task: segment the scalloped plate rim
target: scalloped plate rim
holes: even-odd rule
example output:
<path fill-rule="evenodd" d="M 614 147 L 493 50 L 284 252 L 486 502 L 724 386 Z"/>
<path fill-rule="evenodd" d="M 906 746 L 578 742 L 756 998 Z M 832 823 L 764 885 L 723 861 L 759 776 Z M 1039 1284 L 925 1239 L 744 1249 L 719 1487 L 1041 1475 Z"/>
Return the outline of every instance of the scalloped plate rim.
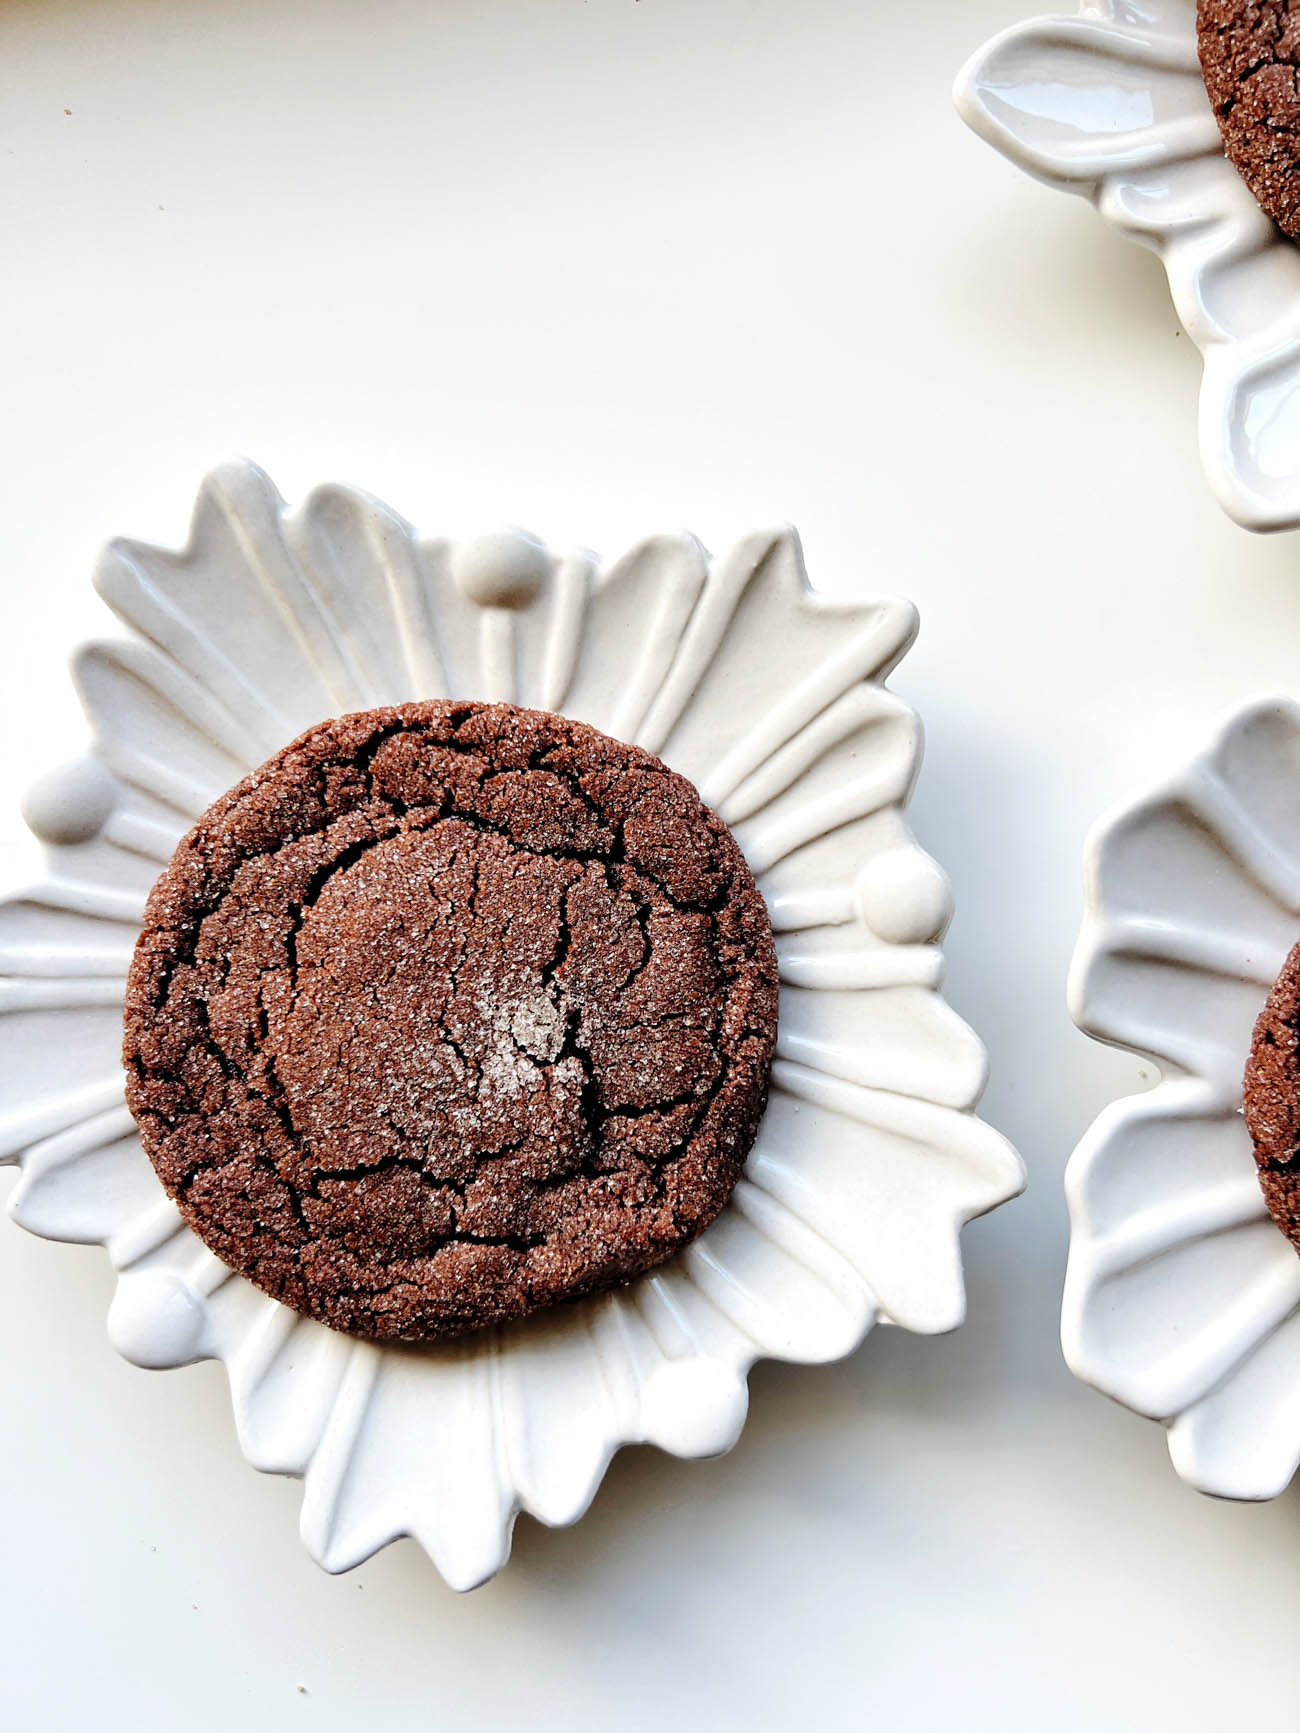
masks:
<path fill-rule="evenodd" d="M 1154 1399 L 1144 1403 L 1136 1390 L 1120 1395 L 1101 1355 L 1087 1342 L 1083 1312 L 1097 1274 L 1095 1244 L 1086 1226 L 1088 1184 L 1095 1163 L 1111 1139 L 1141 1118 L 1170 1118 L 1190 1104 L 1206 1116 L 1224 1113 L 1224 1092 L 1211 1080 L 1123 1039 L 1098 1032 L 1086 984 L 1091 966 L 1105 955 L 1109 920 L 1100 888 L 1101 871 L 1116 831 L 1142 813 L 1156 810 L 1184 791 L 1190 778 L 1215 761 L 1239 732 L 1265 717 L 1284 715 L 1300 736 L 1300 703 L 1284 693 L 1240 702 L 1218 721 L 1204 745 L 1182 768 L 1131 799 L 1114 803 L 1090 828 L 1084 847 L 1084 910 L 1070 966 L 1067 1001 L 1070 1018 L 1087 1038 L 1142 1058 L 1156 1069 L 1156 1080 L 1150 1088 L 1116 1097 L 1100 1110 L 1071 1151 L 1062 1182 L 1071 1229 L 1062 1301 L 1060 1336 L 1063 1357 L 1072 1375 L 1116 1404 L 1160 1425 L 1169 1437 L 1171 1461 L 1179 1478 L 1203 1494 L 1232 1502 L 1266 1502 L 1279 1496 L 1299 1470 L 1294 1470 L 1279 1484 L 1258 1481 L 1226 1489 L 1199 1460 L 1193 1443 L 1172 1436 L 1182 1417 L 1236 1376 L 1244 1362 L 1239 1362 L 1195 1402 L 1170 1411 Z M 1256 1348 L 1268 1339 L 1276 1325 L 1260 1334 Z M 1261 1009 L 1268 989 L 1259 988 Z"/>
<path fill-rule="evenodd" d="M 1083 0 L 1077 13 L 1039 13 L 1001 29 L 970 54 L 953 81 L 953 101 L 960 118 L 976 135 L 1040 184 L 1087 199 L 1107 226 L 1162 258 L 1176 312 L 1203 357 L 1203 378 L 1198 396 L 1197 439 L 1203 468 L 1216 501 L 1234 522 L 1253 533 L 1271 533 L 1300 528 L 1300 473 L 1290 476 L 1290 503 L 1271 499 L 1248 481 L 1232 457 L 1234 426 L 1229 407 L 1240 389 L 1259 367 L 1289 356 L 1300 361 L 1300 329 L 1281 327 L 1277 318 L 1265 319 L 1247 336 L 1232 337 L 1207 331 L 1196 304 L 1200 278 L 1213 261 L 1202 260 L 1183 277 L 1170 256 L 1182 240 L 1181 233 L 1159 236 L 1137 232 L 1105 208 L 1108 180 L 1123 169 L 1098 157 L 1080 158 L 1076 169 L 1046 160 L 985 112 L 977 97 L 978 71 L 987 57 L 1011 45 L 1030 31 L 1057 28 L 1079 40 L 1110 33 L 1116 40 L 1134 42 L 1139 34 L 1136 28 L 1127 36 L 1113 18 L 1100 15 Z M 1300 249 L 1274 227 L 1274 247 L 1293 253 Z M 1238 176 L 1242 191 L 1257 217 L 1260 209 Z M 1167 42 L 1175 39 L 1158 29 L 1151 34 Z M 1207 208 L 1205 226 L 1218 214 Z M 1299 382 L 1292 393 L 1300 403 Z M 1221 146 L 1215 155 L 1227 161 Z"/>
<path fill-rule="evenodd" d="M 608 1413 L 603 1431 L 591 1435 L 601 1441 L 581 1497 L 561 1520 L 545 1514 L 537 1518 L 551 1526 L 567 1526 L 579 1520 L 597 1493 L 610 1461 L 620 1448 L 632 1442 L 654 1442 L 667 1451 L 685 1457 L 715 1455 L 732 1448 L 742 1429 L 748 1405 L 747 1381 L 749 1372 L 759 1359 L 785 1359 L 791 1363 L 827 1364 L 854 1351 L 874 1324 L 894 1322 L 867 1285 L 868 1302 L 861 1325 L 854 1327 L 852 1340 L 827 1343 L 823 1352 L 802 1343 L 798 1352 L 783 1353 L 757 1339 L 746 1339 L 742 1352 L 708 1353 L 697 1364 L 737 1383 L 743 1402 L 730 1434 L 697 1448 L 628 1433 L 625 1422 L 621 1427 Z M 911 646 L 920 622 L 914 603 L 902 596 L 882 595 L 858 599 L 825 593 L 814 588 L 808 575 L 797 535 L 788 524 L 769 530 L 751 532 L 737 547 L 756 538 L 768 538 L 769 546 L 755 568 L 756 572 L 775 550 L 787 543 L 793 548 L 794 567 L 798 577 L 798 606 L 831 621 L 852 615 L 890 619 L 893 629 L 891 637 L 897 640 L 894 650 L 881 661 L 875 672 L 860 678 L 885 692 L 887 678 Z M 415 547 L 427 547 L 436 541 L 371 493 L 337 483 L 321 483 L 306 492 L 296 507 L 290 508 L 261 469 L 243 459 L 212 472 L 201 489 L 185 543 L 178 549 L 159 548 L 133 537 L 116 537 L 106 545 L 105 553 L 159 554 L 185 566 L 201 556 L 197 516 L 206 490 L 217 478 L 235 470 L 238 479 L 265 485 L 274 499 L 278 522 L 282 524 L 289 518 L 307 522 L 310 505 L 325 495 L 344 495 L 388 526 L 395 526 Z M 983 1189 L 975 1200 L 954 1201 L 934 1211 L 946 1231 L 950 1232 L 955 1246 L 963 1226 L 1018 1194 L 1025 1184 L 1024 1166 L 1006 1139 L 975 1118 L 973 1102 L 968 1108 L 941 1108 L 980 1126 L 982 1134 L 988 1139 L 989 1161 L 998 1178 L 996 1184 L 986 1174 Z M 234 1348 L 210 1339 L 206 1323 L 203 1343 L 187 1360 L 156 1361 L 151 1368 L 160 1370 L 199 1359 L 216 1359 L 224 1363 L 233 1406 L 242 1414 L 245 1399 L 235 1393 L 235 1365 L 242 1341 Z M 409 1533 L 420 1539 L 413 1529 L 396 1531 L 369 1544 L 364 1542 L 360 1552 L 343 1544 L 337 1555 L 329 1541 L 319 1548 L 310 1542 L 313 1555 L 326 1570 L 350 1570 L 401 1533 Z M 89 642 L 101 648 L 117 643 L 147 645 L 150 653 L 169 665 L 178 665 L 172 651 L 112 603 L 114 613 L 127 631 L 114 639 L 95 638 Z M 516 1515 L 528 1507 L 525 1495 L 514 1485 L 509 1510 L 502 1528 L 500 1558 L 471 1579 L 454 1581 L 443 1566 L 439 1566 L 455 1587 L 469 1587 L 493 1574 L 508 1558 L 510 1538 Z M 919 717 L 901 698 L 898 702 L 914 731 L 915 740 L 909 777 L 901 795 L 891 798 L 884 809 L 904 813 L 919 766 L 923 734 Z M 324 1432 L 309 1452 L 305 1467 L 252 1464 L 262 1472 L 272 1472 L 309 1481 L 324 1438 Z M 916 1333 L 943 1333 L 957 1327 L 965 1316 L 964 1284 L 960 1284 L 960 1305 L 956 1314 L 938 1323 L 909 1324 Z M 675 667 L 690 624 L 697 617 L 695 601 L 676 634 L 672 656 L 660 680 L 659 691 Z M 669 743 L 674 729 L 695 703 L 699 688 L 707 682 L 712 653 L 689 692 L 669 730 Z M 963 1024 L 965 1038 L 978 1058 L 981 1093 L 987 1070 L 987 1051 L 984 1044 Z M 8 905 L 40 896 L 44 881 L 9 890 L 4 899 Z M 616 561 L 600 562 L 593 559 L 592 597 L 596 595 Z M 907 849 L 921 859 L 926 859 L 904 821 L 902 827 Z M 312 1502 L 309 1483 L 304 1490 L 302 1525 L 305 1531 L 311 1519 L 309 1508 Z M 22 1165 L 25 1149 L 44 1139 L 28 1137 L 20 1154 L 6 1159 Z M 950 904 L 933 941 L 936 945 L 951 916 Z M 242 1454 L 251 1460 L 252 1446 L 244 1443 L 241 1423 L 239 1446 Z M 717 644 L 725 643 L 732 627 L 729 614 Z M 111 1229 L 93 1241 L 82 1238 L 82 1243 L 100 1243 L 106 1249 Z M 121 788 L 121 773 L 106 766 L 107 773 Z M 646 546 L 655 537 L 647 537 L 632 545 L 634 549 Z M 706 566 L 706 575 L 714 570 L 718 561 L 710 559 Z M 353 1339 L 343 1338 L 348 1355 L 354 1346 Z M 904 1103 L 915 1099 L 910 1095 L 899 1094 L 896 1099 Z M 755 810 L 763 813 L 772 802 L 770 798 Z M 668 532 L 667 539 L 685 536 L 686 532 Z M 14 1214 L 15 1192 L 10 1196 L 10 1214 Z M 659 1273 L 671 1271 L 678 1260 L 674 1260 Z M 118 1268 L 116 1258 L 109 1257 L 114 1269 Z M 926 990 L 938 998 L 937 988 Z M 766 758 L 758 760 L 760 768 L 767 762 Z M 127 1260 L 125 1270 L 129 1273 L 131 1260 Z M 322 1423 L 328 1431 L 329 1416 Z M 790 930 L 814 930 L 796 926 Z M 955 1253 L 960 1270 L 960 1252 Z M 674 1360 L 664 1365 L 684 1364 Z M 330 1402 L 337 1404 L 337 1392 Z M 320 598 L 312 597 L 318 607 Z M 223 702 L 217 693 L 216 703 Z"/>

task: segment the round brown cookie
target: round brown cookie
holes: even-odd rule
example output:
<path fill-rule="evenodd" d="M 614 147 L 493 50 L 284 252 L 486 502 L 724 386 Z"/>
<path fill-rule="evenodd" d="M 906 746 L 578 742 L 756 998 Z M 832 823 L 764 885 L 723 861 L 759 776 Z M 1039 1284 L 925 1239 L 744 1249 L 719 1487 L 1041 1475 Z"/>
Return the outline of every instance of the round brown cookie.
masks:
<path fill-rule="evenodd" d="M 128 1100 L 155 1168 L 189 1224 L 224 1261 L 288 1304 L 350 1333 L 405 1339 L 450 1336 L 625 1281 L 668 1257 L 711 1223 L 734 1187 L 763 1109 L 777 1021 L 777 971 L 768 913 L 734 839 L 689 783 L 648 754 L 567 719 L 505 705 L 429 702 L 347 716 L 312 729 L 217 802 L 183 841 L 151 894 L 127 986 L 124 1047 Z"/>
<path fill-rule="evenodd" d="M 1300 239 L 1300 4 L 1295 0 L 1197 0 L 1198 47 L 1203 75 L 1228 156 L 1265 212 L 1291 237 Z"/>
<path fill-rule="evenodd" d="M 1244 1081 L 1244 1114 L 1254 1145 L 1261 1184 L 1269 1210 L 1280 1227 L 1300 1250 L 1300 943 L 1290 952 L 1256 1024 Z"/>

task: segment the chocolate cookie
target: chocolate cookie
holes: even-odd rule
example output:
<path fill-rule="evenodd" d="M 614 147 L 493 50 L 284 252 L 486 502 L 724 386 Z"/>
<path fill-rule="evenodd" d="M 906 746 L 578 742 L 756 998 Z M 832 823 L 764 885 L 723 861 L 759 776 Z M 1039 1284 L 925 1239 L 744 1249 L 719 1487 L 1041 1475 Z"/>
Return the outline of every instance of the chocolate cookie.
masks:
<path fill-rule="evenodd" d="M 1300 6 L 1293 0 L 1198 0 L 1197 21 L 1199 54 L 1204 79 L 1228 155 L 1265 212 L 1291 237 L 1300 239 Z"/>
<path fill-rule="evenodd" d="M 622 1282 L 667 1258 L 711 1223 L 735 1185 L 765 1102 L 777 1017 L 777 970 L 767 910 L 732 835 L 687 782 L 646 753 L 561 717 L 500 705 L 430 702 L 348 716 L 312 729 L 217 802 L 183 841 L 151 894 L 127 986 L 124 1051 L 130 1104 L 152 1163 L 189 1224 L 223 1260 L 290 1306 L 354 1334 L 407 1339 L 450 1336 Z"/>
<path fill-rule="evenodd" d="M 1269 1210 L 1280 1227 L 1300 1250 L 1300 943 L 1290 952 L 1256 1024 L 1244 1081 L 1244 1114 L 1254 1144 L 1261 1184 Z"/>

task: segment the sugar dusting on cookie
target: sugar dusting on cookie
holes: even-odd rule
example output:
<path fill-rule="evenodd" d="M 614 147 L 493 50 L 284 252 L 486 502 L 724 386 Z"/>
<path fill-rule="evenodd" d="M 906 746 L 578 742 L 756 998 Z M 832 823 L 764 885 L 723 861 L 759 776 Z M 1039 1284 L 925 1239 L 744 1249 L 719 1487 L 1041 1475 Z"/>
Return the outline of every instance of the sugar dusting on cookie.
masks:
<path fill-rule="evenodd" d="M 220 1256 L 278 1298 L 342 1330 L 409 1339 L 454 1335 L 630 1279 L 673 1253 L 712 1221 L 732 1190 L 761 1115 L 776 1030 L 777 971 L 767 911 L 733 838 L 688 783 L 645 753 L 559 717 L 497 705 L 427 703 L 345 717 L 312 730 L 217 803 L 183 842 L 152 894 L 128 987 L 124 1046 L 130 1102 L 151 1160 L 189 1223 Z"/>

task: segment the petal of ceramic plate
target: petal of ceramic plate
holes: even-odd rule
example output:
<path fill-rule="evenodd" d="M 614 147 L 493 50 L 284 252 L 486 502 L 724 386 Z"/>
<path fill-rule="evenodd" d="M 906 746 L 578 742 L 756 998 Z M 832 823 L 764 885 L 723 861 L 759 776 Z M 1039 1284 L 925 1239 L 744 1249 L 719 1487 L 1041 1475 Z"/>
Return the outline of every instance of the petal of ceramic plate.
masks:
<path fill-rule="evenodd" d="M 972 1114 L 985 1077 L 982 1046 L 938 996 L 950 895 L 942 871 L 914 844 L 903 815 L 921 753 L 918 720 L 883 684 L 917 628 L 907 602 L 830 603 L 809 591 L 797 540 L 788 529 L 754 533 L 716 561 L 690 535 L 651 537 L 605 570 L 585 551 L 560 559 L 518 532 L 453 544 L 421 537 L 387 507 L 351 489 L 321 487 L 292 515 L 257 468 L 235 463 L 203 483 L 188 546 L 178 553 L 117 541 L 102 556 L 96 582 L 132 636 L 83 648 L 73 668 L 94 736 L 91 756 L 34 788 L 25 812 L 48 849 L 45 882 L 0 905 L 0 1156 L 23 1166 L 10 1206 L 19 1223 L 50 1238 L 102 1242 L 119 1273 L 108 1332 L 124 1356 L 159 1369 L 213 1356 L 227 1365 L 240 1445 L 256 1468 L 303 1477 L 302 1537 L 326 1569 L 345 1570 L 401 1534 L 416 1536 L 450 1583 L 470 1588 L 504 1564 L 517 1511 L 560 1525 L 583 1513 L 617 1447 L 647 1441 L 685 1457 L 718 1453 L 733 1444 L 746 1416 L 748 1367 L 761 1355 L 817 1363 L 851 1352 L 877 1318 L 925 1332 L 952 1329 L 964 1315 L 959 1228 L 1019 1190 L 1024 1176 L 1015 1152 Z M 278 1305 L 226 1268 L 184 1226 L 153 1173 L 124 1105 L 119 1050 L 124 981 L 148 889 L 180 836 L 216 795 L 306 727 L 339 711 L 437 695 L 502 699 L 564 711 L 660 752 L 726 812 L 768 898 L 780 944 L 783 1020 L 771 1101 L 742 1184 L 712 1228 L 675 1260 L 620 1291 L 447 1346 L 381 1346 L 341 1336 Z"/>
<path fill-rule="evenodd" d="M 977 133 L 1035 178 L 1091 199 L 1107 222 L 1161 254 L 1180 319 L 1202 352 L 1205 364 L 1199 416 L 1202 458 L 1212 486 L 1227 512 L 1248 528 L 1267 530 L 1300 526 L 1300 250 L 1267 219 L 1227 159 L 1198 67 L 1194 0 L 1106 0 L 1083 5 L 1080 16 L 1037 18 L 1000 34 L 976 53 L 957 78 L 954 95 L 960 114 Z"/>
<path fill-rule="evenodd" d="M 1267 1214 L 1241 1109 L 1241 1088 L 1253 1027 L 1281 964 L 1300 932 L 1300 708 L 1284 700 L 1255 704 L 1232 719 L 1207 751 L 1171 782 L 1099 826 L 1088 847 L 1085 916 L 1071 979 L 1071 1011 L 1085 1033 L 1152 1057 L 1171 1075 L 1150 1093 L 1116 1102 L 1102 1113 L 1072 1156 L 1066 1174 L 1072 1239 L 1062 1315 L 1062 1343 L 1072 1371 L 1107 1394 L 1169 1427 L 1171 1457 L 1179 1474 L 1203 1490 L 1238 1498 L 1271 1498 L 1287 1484 L 1300 1460 L 1300 1256 Z"/>

